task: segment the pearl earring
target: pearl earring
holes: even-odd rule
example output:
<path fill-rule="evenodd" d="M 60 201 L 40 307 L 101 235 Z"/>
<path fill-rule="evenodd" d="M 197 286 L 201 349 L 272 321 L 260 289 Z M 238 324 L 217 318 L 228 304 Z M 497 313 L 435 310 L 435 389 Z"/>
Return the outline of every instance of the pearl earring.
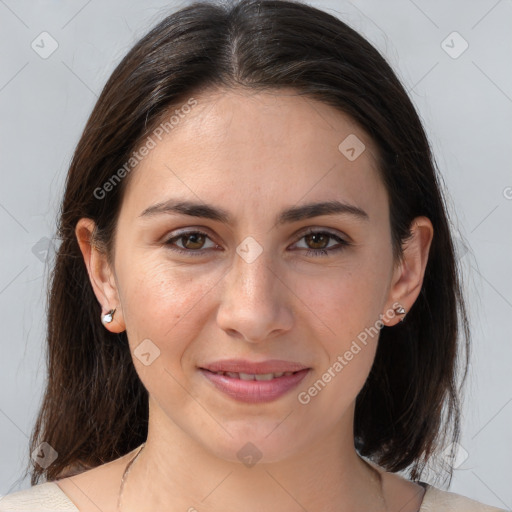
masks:
<path fill-rule="evenodd" d="M 117 309 L 112 309 L 106 314 L 102 316 L 102 322 L 105 326 L 107 323 L 111 323 L 113 320 L 113 316 L 116 310 Z"/>
<path fill-rule="evenodd" d="M 394 309 L 395 314 L 404 315 L 400 320 L 400 322 L 403 322 L 404 318 L 405 320 L 405 316 L 406 310 L 401 306 L 400 306 Z"/>

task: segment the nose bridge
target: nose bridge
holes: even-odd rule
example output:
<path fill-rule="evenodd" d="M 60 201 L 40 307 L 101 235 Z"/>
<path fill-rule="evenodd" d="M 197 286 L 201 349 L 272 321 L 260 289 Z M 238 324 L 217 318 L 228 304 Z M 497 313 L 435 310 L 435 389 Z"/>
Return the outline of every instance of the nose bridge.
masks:
<path fill-rule="evenodd" d="M 236 332 L 247 341 L 262 341 L 268 338 L 272 332 L 286 330 L 291 327 L 291 313 L 286 311 L 286 305 L 281 283 L 279 283 L 272 265 L 273 257 L 270 249 L 266 249 L 254 239 L 250 240 L 244 239 L 237 248 L 237 253 L 234 257 L 232 265 L 225 278 L 217 319 L 219 326 L 227 332 Z"/>
<path fill-rule="evenodd" d="M 248 236 L 237 246 L 232 269 L 233 277 L 231 284 L 237 288 L 237 292 L 244 296 L 246 299 L 251 298 L 257 301 L 258 299 L 269 300 L 269 293 L 274 287 L 275 276 L 271 269 L 272 257 L 270 248 L 266 248 L 259 242 L 254 237 Z"/>

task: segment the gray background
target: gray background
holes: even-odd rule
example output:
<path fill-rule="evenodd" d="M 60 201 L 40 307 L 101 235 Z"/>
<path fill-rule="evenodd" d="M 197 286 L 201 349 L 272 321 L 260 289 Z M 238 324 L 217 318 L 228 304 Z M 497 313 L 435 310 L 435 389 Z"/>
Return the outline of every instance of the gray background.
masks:
<path fill-rule="evenodd" d="M 405 0 L 344 2 L 335 0 L 309 2 L 336 15 L 367 37 L 387 58 L 405 84 L 425 124 L 446 186 L 453 225 L 467 241 L 459 243 L 459 255 L 465 272 L 475 346 L 464 411 L 463 436 L 451 490 L 502 508 L 512 508 L 512 403 L 511 367 L 512 351 L 510 319 L 512 315 L 512 177 L 511 166 L 512 82 L 510 59 L 512 52 L 512 1 L 450 1 Z M 0 263 L 1 376 L 0 397 L 0 495 L 30 486 L 28 479 L 19 478 L 28 458 L 28 438 L 35 419 L 45 379 L 44 343 L 46 278 L 56 213 L 71 155 L 99 92 L 116 64 L 139 37 L 166 14 L 187 3 L 88 0 L 46 1 L 0 0 L 0 218 L 1 240 Z M 50 50 L 53 43 L 59 47 L 45 59 L 39 54 Z"/>

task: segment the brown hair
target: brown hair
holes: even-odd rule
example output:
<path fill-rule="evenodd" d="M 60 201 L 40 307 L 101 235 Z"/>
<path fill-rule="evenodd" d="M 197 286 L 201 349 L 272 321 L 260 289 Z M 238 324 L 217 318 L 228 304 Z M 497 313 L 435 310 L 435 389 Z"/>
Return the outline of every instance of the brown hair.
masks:
<path fill-rule="evenodd" d="M 381 54 L 359 34 L 332 15 L 297 1 L 273 0 L 245 0 L 228 3 L 196 2 L 166 17 L 131 49 L 107 81 L 81 136 L 68 173 L 58 227 L 59 247 L 49 285 L 47 343 L 48 380 L 42 405 L 31 438 L 30 453 L 44 440 L 58 452 L 58 458 L 46 469 L 33 462 L 32 486 L 43 476 L 50 481 L 106 463 L 134 449 L 147 438 L 148 394 L 135 372 L 125 332 L 113 335 L 100 324 L 101 308 L 93 292 L 74 231 L 79 218 L 92 218 L 96 224 L 95 242 L 111 256 L 116 223 L 128 175 L 102 199 L 95 194 L 129 158 L 132 153 L 169 110 L 185 103 L 187 98 L 214 87 L 239 87 L 261 91 L 292 87 L 297 93 L 323 102 L 351 116 L 368 133 L 378 147 L 379 168 L 390 199 L 390 218 L 394 256 L 400 259 L 402 244 L 410 234 L 411 221 L 417 216 L 426 215 L 434 226 L 434 236 L 421 292 L 403 324 L 381 330 L 377 353 L 369 376 L 356 401 L 354 432 L 357 451 L 393 472 L 407 469 L 411 479 L 418 480 L 426 465 L 448 439 L 454 443 L 459 437 L 460 403 L 457 366 L 467 372 L 469 332 L 458 267 L 438 173 L 423 126 L 403 86 Z M 465 359 L 458 353 L 464 346 Z"/>

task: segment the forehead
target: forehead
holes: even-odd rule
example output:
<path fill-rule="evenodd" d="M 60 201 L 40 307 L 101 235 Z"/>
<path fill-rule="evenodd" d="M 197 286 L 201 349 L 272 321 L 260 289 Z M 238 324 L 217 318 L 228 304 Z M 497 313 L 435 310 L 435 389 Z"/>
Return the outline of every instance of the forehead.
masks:
<path fill-rule="evenodd" d="M 181 110 L 176 106 L 162 119 L 169 120 L 174 112 L 174 122 L 157 137 L 153 136 L 155 146 L 133 171 L 124 199 L 137 204 L 140 209 L 158 201 L 174 197 L 202 200 L 209 203 L 233 202 L 236 198 L 247 206 L 259 207 L 268 202 L 298 203 L 303 199 L 308 201 L 335 199 L 363 203 L 369 209 L 383 207 L 386 196 L 376 164 L 376 147 L 367 134 L 347 115 L 333 107 L 289 90 L 257 92 L 244 90 L 214 90 L 193 97 L 193 107 Z"/>

